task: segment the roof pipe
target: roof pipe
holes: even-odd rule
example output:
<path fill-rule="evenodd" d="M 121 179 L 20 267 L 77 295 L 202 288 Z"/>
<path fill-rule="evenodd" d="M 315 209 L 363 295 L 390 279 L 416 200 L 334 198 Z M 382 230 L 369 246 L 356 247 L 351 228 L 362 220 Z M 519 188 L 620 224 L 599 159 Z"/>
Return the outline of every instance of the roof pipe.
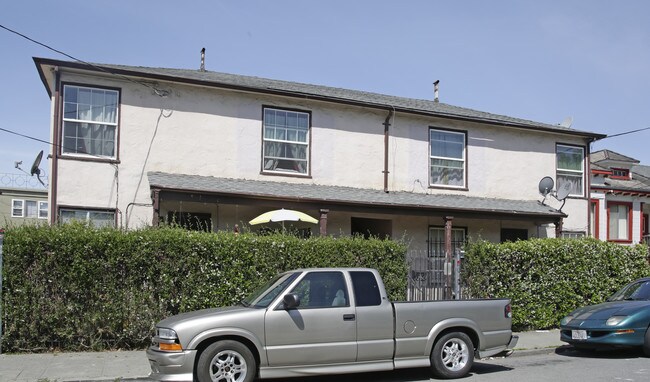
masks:
<path fill-rule="evenodd" d="M 384 168 L 383 172 L 384 178 L 384 192 L 387 193 L 389 192 L 388 185 L 388 178 L 389 170 L 388 172 L 389 158 L 389 136 L 390 138 L 389 129 L 390 125 L 391 127 L 390 120 L 394 113 L 394 107 L 393 110 L 389 110 L 389 112 L 383 124 L 384 126 Z"/>

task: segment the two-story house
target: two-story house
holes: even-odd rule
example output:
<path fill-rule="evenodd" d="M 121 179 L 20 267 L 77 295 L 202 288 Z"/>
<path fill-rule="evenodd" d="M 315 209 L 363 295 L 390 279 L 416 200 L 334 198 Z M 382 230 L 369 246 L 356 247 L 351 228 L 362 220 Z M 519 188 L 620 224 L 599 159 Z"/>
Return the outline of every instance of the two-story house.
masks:
<path fill-rule="evenodd" d="M 42 58 L 33 59 L 52 104 L 50 191 L 50 218 L 52 222 L 78 219 L 130 229 L 171 220 L 186 222 L 212 230 L 232 230 L 236 223 L 244 230 L 249 220 L 270 209 L 285 208 L 300 210 L 320 220 L 313 233 L 340 235 L 358 233 L 407 239 L 411 249 L 438 256 L 449 242 L 463 242 L 467 236 L 496 241 L 588 232 L 589 194 L 588 159 L 590 143 L 605 135 L 453 106 L 433 100 L 421 100 L 315 85 L 198 70 L 169 69 L 82 63 Z M 565 204 L 539 194 L 538 182 L 548 175 L 559 185 L 568 185 L 569 195 Z M 299 223 L 298 228 L 310 229 L 311 224 Z"/>
<path fill-rule="evenodd" d="M 46 188 L 36 181 L 36 179 L 28 175 L 22 174 L 0 173 L 0 229 L 26 224 L 39 224 L 48 222 L 48 192 Z"/>
<path fill-rule="evenodd" d="M 648 243 L 648 217 L 650 213 L 650 167 L 642 165 L 636 159 L 608 150 L 600 150 L 591 154 L 591 210 L 590 235 L 601 240 L 605 240 L 625 244 L 636 244 L 642 242 Z"/>

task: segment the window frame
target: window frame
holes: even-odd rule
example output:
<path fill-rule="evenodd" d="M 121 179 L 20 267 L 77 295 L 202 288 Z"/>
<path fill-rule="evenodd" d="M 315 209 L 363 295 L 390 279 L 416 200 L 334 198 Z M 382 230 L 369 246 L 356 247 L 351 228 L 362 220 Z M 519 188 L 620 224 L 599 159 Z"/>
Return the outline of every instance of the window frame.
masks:
<path fill-rule="evenodd" d="M 467 139 L 468 134 L 466 130 L 455 130 L 433 126 L 429 126 L 428 135 L 428 153 L 427 157 L 428 163 L 427 167 L 429 188 L 443 189 L 466 190 L 468 189 L 468 173 L 467 158 L 468 154 Z M 431 174 L 433 165 L 432 164 L 433 159 L 462 162 L 463 178 L 463 185 L 451 185 L 447 184 L 433 183 L 432 174 Z M 432 132 L 436 131 L 446 134 L 453 134 L 462 136 L 463 138 L 462 158 L 461 159 L 450 157 L 438 156 L 432 154 Z"/>
<path fill-rule="evenodd" d="M 452 252 L 463 248 L 467 242 L 468 234 L 468 227 L 462 226 L 452 226 Z M 436 255 L 436 251 L 434 251 L 432 247 L 434 242 L 432 234 L 432 230 L 442 230 L 444 235 L 445 227 L 442 225 L 429 225 L 427 232 L 427 258 L 445 258 L 444 247 L 445 244 L 444 239 L 439 243 L 443 246 L 440 256 Z M 454 232 L 462 232 L 463 238 L 463 242 L 459 243 L 453 239 Z M 436 245 L 439 241 L 435 241 Z"/>
<path fill-rule="evenodd" d="M 38 214 L 38 219 L 47 219 L 49 215 L 49 202 L 47 201 L 38 201 L 38 205 L 37 209 L 38 211 L 37 216 Z M 44 212 L 44 216 L 42 216 L 42 212 Z"/>
<path fill-rule="evenodd" d="M 632 243 L 633 239 L 633 203 L 629 202 L 617 201 L 607 201 L 607 241 L 619 243 Z M 610 227 L 611 217 L 611 207 L 612 205 L 622 206 L 620 205 L 628 207 L 627 216 L 627 238 L 612 238 L 611 234 L 612 234 Z"/>
<path fill-rule="evenodd" d="M 584 231 L 574 231 L 568 230 L 566 231 L 562 231 L 561 234 L 561 238 L 566 239 L 580 239 L 588 236 L 586 234 Z"/>
<path fill-rule="evenodd" d="M 61 217 L 63 211 L 86 212 L 87 216 L 84 220 L 85 223 L 92 223 L 92 220 L 90 218 L 90 213 L 113 213 L 113 228 L 117 227 L 117 210 L 115 209 L 90 208 L 86 207 L 70 206 L 58 206 L 57 217 L 57 221 L 62 224 L 66 224 L 68 222 L 63 221 L 62 216 Z"/>
<path fill-rule="evenodd" d="M 586 150 L 584 146 L 561 143 L 556 143 L 555 155 L 556 165 L 555 164 L 556 172 L 556 186 L 558 190 L 560 187 L 560 176 L 569 176 L 578 177 L 571 174 L 580 174 L 581 187 L 580 188 L 580 194 L 569 193 L 568 197 L 579 198 L 585 198 L 585 189 L 586 185 L 585 176 L 585 170 Z M 576 149 L 580 149 L 582 156 L 580 163 L 581 169 L 580 171 L 568 169 L 560 169 L 560 164 L 558 159 L 559 149 L 561 147 Z"/>
<path fill-rule="evenodd" d="M 630 171 L 629 169 L 619 168 L 612 168 L 611 170 L 613 175 L 609 176 L 613 179 L 624 180 L 630 180 Z M 619 172 L 618 174 L 616 173 Z"/>
<path fill-rule="evenodd" d="M 100 162 L 119 163 L 120 132 L 121 104 L 122 88 L 117 88 L 83 83 L 69 82 L 62 82 L 61 85 L 59 112 L 60 113 L 58 131 L 59 135 L 57 138 L 59 144 L 57 150 L 58 155 L 61 157 L 78 160 Z M 65 117 L 65 92 L 67 87 L 72 87 L 117 92 L 117 104 L 115 110 L 115 122 L 113 123 L 91 121 L 91 120 L 70 119 Z M 114 156 L 109 156 L 94 154 L 71 152 L 65 151 L 65 122 L 96 124 L 104 126 L 115 126 L 114 147 L 113 146 Z"/>
<path fill-rule="evenodd" d="M 312 112 L 308 110 L 304 110 L 267 105 L 262 105 L 261 128 L 261 151 L 260 174 L 267 175 L 286 176 L 290 177 L 311 178 L 311 172 L 312 126 Z M 306 142 L 283 140 L 266 138 L 266 110 L 273 110 L 301 114 L 305 114 L 307 118 Z M 271 142 L 302 145 L 306 146 L 305 172 L 270 169 L 265 169 L 266 155 L 266 142 Z M 280 159 L 275 159 L 279 161 Z"/>
<path fill-rule="evenodd" d="M 11 210 L 11 217 L 14 218 L 24 218 L 25 216 L 25 199 L 12 199 Z M 19 209 L 20 211 L 20 215 L 15 214 L 15 210 L 16 210 Z M 20 202 L 20 206 L 19 208 L 15 206 L 16 202 Z"/>

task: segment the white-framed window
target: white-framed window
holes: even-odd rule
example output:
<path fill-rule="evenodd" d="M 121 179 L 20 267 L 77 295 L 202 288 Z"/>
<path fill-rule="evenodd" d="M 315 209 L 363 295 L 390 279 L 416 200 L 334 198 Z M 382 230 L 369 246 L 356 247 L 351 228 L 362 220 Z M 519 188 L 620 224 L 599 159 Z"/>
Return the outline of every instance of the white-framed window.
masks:
<path fill-rule="evenodd" d="M 430 171 L 429 182 L 431 186 L 441 186 L 462 188 L 466 186 L 466 168 L 465 164 L 466 156 L 466 134 L 462 132 L 434 129 L 430 129 Z"/>
<path fill-rule="evenodd" d="M 59 219 L 61 223 L 68 223 L 76 220 L 77 221 L 87 222 L 96 227 L 115 227 L 115 211 L 90 210 L 73 208 L 59 208 Z"/>
<path fill-rule="evenodd" d="M 629 242 L 633 239 L 631 235 L 632 230 L 631 217 L 632 204 L 627 202 L 607 202 L 608 216 L 608 240 L 617 241 Z"/>
<path fill-rule="evenodd" d="M 108 158 L 116 158 L 118 109 L 119 92 L 115 90 L 104 89 L 71 85 L 64 85 L 63 94 L 63 123 L 62 154 L 85 155 Z"/>
<path fill-rule="evenodd" d="M 25 206 L 24 217 L 29 218 L 38 218 L 38 202 L 34 200 L 25 200 Z"/>
<path fill-rule="evenodd" d="M 263 117 L 263 139 L 262 172 L 285 173 L 304 175 L 308 175 L 309 167 L 309 150 L 310 114 L 306 112 L 291 111 L 272 108 L 264 108 Z"/>
<path fill-rule="evenodd" d="M 38 204 L 38 218 L 41 219 L 47 219 L 48 217 L 48 206 L 49 206 L 47 201 L 39 201 Z"/>
<path fill-rule="evenodd" d="M 558 190 L 564 187 L 568 183 L 569 191 L 569 196 L 576 196 L 580 197 L 584 196 L 584 149 L 583 147 L 558 144 L 556 147 L 557 185 Z"/>
<path fill-rule="evenodd" d="M 585 232 L 581 231 L 562 231 L 561 236 L 562 238 L 573 239 L 578 239 L 582 238 L 586 236 Z"/>
<path fill-rule="evenodd" d="M 11 216 L 20 218 L 24 217 L 24 208 L 25 200 L 13 199 L 12 202 L 12 212 Z"/>

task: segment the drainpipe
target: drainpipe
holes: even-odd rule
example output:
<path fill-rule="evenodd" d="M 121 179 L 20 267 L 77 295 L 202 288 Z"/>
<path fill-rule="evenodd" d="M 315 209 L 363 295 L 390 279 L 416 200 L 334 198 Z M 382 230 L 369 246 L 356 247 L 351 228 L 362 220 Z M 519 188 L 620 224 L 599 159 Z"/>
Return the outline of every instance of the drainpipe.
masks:
<path fill-rule="evenodd" d="M 58 222 L 57 204 L 58 180 L 58 164 L 59 152 L 62 142 L 60 138 L 61 130 L 62 128 L 60 118 L 61 97 L 60 72 L 58 66 L 53 69 L 55 73 L 54 110 L 54 114 L 53 129 L 54 127 L 51 155 L 52 159 L 50 175 L 50 187 L 49 191 L 50 197 L 49 209 L 50 215 L 49 220 L 51 225 Z"/>
<path fill-rule="evenodd" d="M 389 113 L 385 120 L 384 124 L 384 168 L 383 172 L 384 176 L 384 192 L 387 193 L 389 192 L 388 187 L 388 178 L 389 170 L 388 172 L 389 160 L 389 134 L 390 120 L 393 115 L 393 110 L 389 110 Z"/>

